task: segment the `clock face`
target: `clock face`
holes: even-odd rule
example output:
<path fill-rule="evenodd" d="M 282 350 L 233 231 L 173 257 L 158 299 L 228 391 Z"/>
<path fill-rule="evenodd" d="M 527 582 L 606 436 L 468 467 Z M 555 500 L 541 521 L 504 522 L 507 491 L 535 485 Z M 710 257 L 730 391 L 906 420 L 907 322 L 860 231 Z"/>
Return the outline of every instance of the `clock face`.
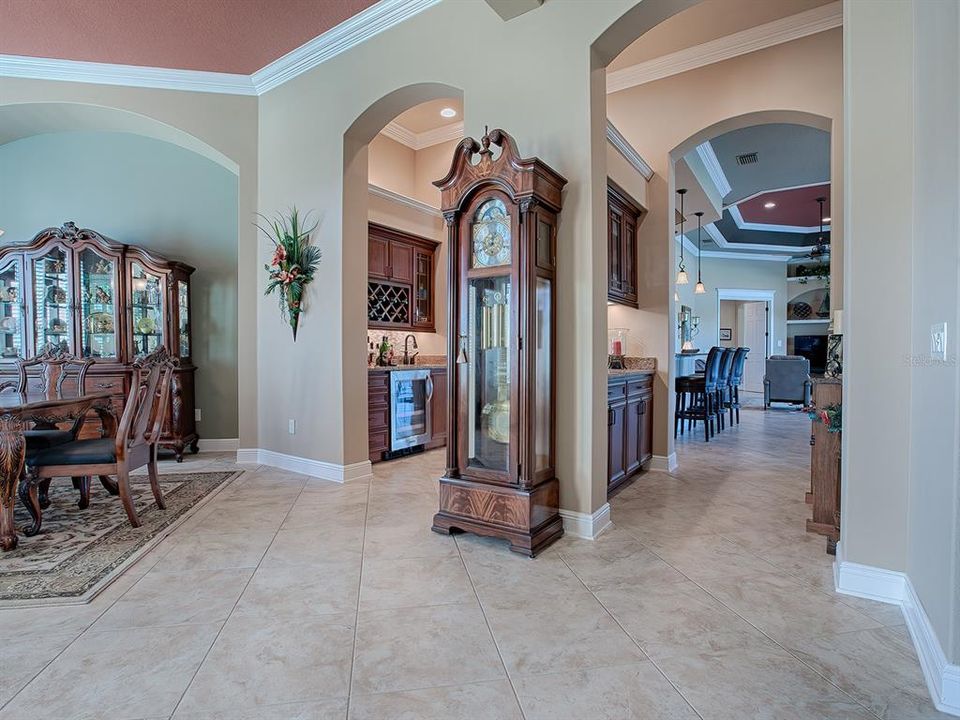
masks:
<path fill-rule="evenodd" d="M 492 199 L 482 204 L 475 214 L 472 229 L 473 253 L 472 267 L 491 267 L 509 265 L 512 251 L 510 220 L 503 202 L 498 199 Z"/>

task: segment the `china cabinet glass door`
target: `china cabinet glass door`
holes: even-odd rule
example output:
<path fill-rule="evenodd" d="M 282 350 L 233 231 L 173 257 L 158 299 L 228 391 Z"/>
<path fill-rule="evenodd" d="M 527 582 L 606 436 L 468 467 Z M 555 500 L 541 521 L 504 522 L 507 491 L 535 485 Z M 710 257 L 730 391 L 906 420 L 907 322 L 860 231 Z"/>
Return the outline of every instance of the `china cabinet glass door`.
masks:
<path fill-rule="evenodd" d="M 22 293 L 22 273 L 19 261 L 13 259 L 0 268 L 0 358 L 7 359 L 12 359 L 23 355 L 24 345 L 24 329 L 23 315 L 24 301 Z"/>
<path fill-rule="evenodd" d="M 150 272 L 137 262 L 133 261 L 130 266 L 131 290 L 131 329 L 134 355 L 150 354 L 164 343 L 164 307 L 164 286 L 163 277 Z"/>
<path fill-rule="evenodd" d="M 66 250 L 54 247 L 47 254 L 32 261 L 34 300 L 34 354 L 39 354 L 46 345 L 53 344 L 72 350 L 73 346 L 73 324 L 69 257 Z"/>
<path fill-rule="evenodd" d="M 118 358 L 117 265 L 116 260 L 105 258 L 92 249 L 84 249 L 79 256 L 79 267 L 81 310 L 81 349 L 83 356 L 101 359 L 114 359 Z"/>
<path fill-rule="evenodd" d="M 177 283 L 177 296 L 179 316 L 178 321 L 179 349 L 179 357 L 188 359 L 191 355 L 190 340 L 190 318 L 189 295 L 189 287 L 187 281 L 179 280 Z"/>

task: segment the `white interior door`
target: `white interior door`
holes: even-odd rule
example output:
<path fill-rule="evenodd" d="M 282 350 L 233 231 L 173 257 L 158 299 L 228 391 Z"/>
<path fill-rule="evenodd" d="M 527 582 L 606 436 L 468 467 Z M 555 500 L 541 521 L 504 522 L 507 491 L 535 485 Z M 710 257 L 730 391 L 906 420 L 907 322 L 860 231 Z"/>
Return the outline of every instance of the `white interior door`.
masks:
<path fill-rule="evenodd" d="M 742 345 L 750 349 L 745 365 L 744 372 L 743 389 L 755 392 L 762 392 L 764 375 L 767 344 L 767 302 L 744 302 L 742 311 L 743 325 L 738 334 L 741 339 Z"/>

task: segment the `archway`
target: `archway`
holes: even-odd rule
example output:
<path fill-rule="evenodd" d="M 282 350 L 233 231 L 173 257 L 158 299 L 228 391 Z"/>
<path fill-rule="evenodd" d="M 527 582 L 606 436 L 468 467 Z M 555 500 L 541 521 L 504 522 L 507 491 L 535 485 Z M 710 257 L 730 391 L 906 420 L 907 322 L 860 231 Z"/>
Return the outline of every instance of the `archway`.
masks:
<path fill-rule="evenodd" d="M 369 449 L 367 401 L 367 276 L 368 272 L 367 233 L 369 215 L 368 166 L 368 146 L 381 131 L 400 114 L 420 104 L 443 98 L 463 99 L 463 90 L 443 83 L 427 82 L 408 85 L 394 90 L 373 103 L 352 122 L 343 135 L 343 177 L 342 214 L 343 262 L 342 326 L 344 355 L 343 361 L 344 441 L 343 456 L 345 465 L 368 462 Z M 437 261 L 437 266 L 446 267 L 445 245 Z"/>
<path fill-rule="evenodd" d="M 191 357 L 198 370 L 194 403 L 203 412 L 198 426 L 201 450 L 235 451 L 239 436 L 242 379 L 239 372 L 239 242 L 241 225 L 247 224 L 249 213 L 240 211 L 239 164 L 200 139 L 173 126 L 141 114 L 103 106 L 64 102 L 12 103 L 0 107 L 0 154 L 9 177 L 20 180 L 5 195 L 5 243 L 25 242 L 43 228 L 69 221 L 102 232 L 120 242 L 143 246 L 169 259 L 181 261 L 197 268 L 191 279 L 192 327 Z"/>

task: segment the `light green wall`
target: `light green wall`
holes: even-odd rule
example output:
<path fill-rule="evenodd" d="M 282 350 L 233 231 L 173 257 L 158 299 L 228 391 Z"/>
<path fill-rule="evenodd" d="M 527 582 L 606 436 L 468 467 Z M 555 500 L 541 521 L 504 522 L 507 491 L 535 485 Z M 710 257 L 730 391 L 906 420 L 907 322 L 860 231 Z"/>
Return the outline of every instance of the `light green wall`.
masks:
<path fill-rule="evenodd" d="M 69 132 L 37 135 L 0 146 L 0 226 L 6 231 L 0 243 L 7 244 L 30 240 L 39 230 L 71 220 L 121 242 L 144 246 L 168 258 L 180 260 L 198 268 L 193 276 L 192 299 L 194 304 L 193 333 L 197 404 L 204 411 L 198 429 L 202 438 L 234 438 L 238 436 L 237 321 L 237 293 L 238 180 L 234 174 L 206 158 L 167 142 L 125 133 Z"/>

